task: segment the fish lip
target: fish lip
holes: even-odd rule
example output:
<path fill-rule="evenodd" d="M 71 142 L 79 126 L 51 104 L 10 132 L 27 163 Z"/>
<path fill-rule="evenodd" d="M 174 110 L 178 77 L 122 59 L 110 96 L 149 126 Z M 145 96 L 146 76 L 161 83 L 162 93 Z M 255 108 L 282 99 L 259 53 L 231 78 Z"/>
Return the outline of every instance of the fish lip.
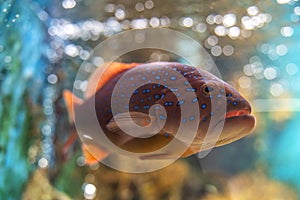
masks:
<path fill-rule="evenodd" d="M 227 119 L 238 118 L 236 117 L 250 116 L 251 114 L 251 110 L 249 106 L 248 108 L 242 109 L 233 110 L 227 111 L 225 116 L 225 120 Z"/>

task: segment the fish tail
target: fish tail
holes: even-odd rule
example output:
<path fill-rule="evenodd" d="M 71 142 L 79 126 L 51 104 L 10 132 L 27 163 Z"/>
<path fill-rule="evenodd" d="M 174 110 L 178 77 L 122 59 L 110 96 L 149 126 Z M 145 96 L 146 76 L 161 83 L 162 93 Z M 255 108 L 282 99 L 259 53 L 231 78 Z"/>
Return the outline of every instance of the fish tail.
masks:
<path fill-rule="evenodd" d="M 74 128 L 72 132 L 66 142 L 64 143 L 62 151 L 64 157 L 66 157 L 67 153 L 71 147 L 76 141 L 78 139 L 78 135 L 75 128 L 74 123 L 74 115 L 76 107 L 80 106 L 83 102 L 84 101 L 75 96 L 72 92 L 68 90 L 64 90 L 63 93 L 63 97 L 68 111 L 69 119 L 70 123 L 72 123 Z M 99 148 L 100 147 L 96 147 L 89 145 L 85 146 L 85 144 L 81 144 L 83 156 L 84 156 L 86 164 L 90 165 L 95 164 L 107 157 L 109 153 L 104 150 Z M 93 154 L 90 153 L 90 151 L 93 151 Z"/>

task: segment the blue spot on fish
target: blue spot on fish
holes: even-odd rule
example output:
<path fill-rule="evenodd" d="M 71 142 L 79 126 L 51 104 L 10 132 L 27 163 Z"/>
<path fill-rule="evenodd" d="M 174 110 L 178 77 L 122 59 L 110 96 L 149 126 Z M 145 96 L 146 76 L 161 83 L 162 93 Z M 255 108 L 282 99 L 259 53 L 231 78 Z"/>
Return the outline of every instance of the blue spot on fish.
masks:
<path fill-rule="evenodd" d="M 130 77 L 130 80 L 134 80 L 134 78 L 132 77 Z"/>
<path fill-rule="evenodd" d="M 172 106 L 173 104 L 173 102 L 165 102 L 164 105 L 167 106 Z"/>
<path fill-rule="evenodd" d="M 167 139 L 169 137 L 169 133 L 164 133 L 164 135 Z"/>
<path fill-rule="evenodd" d="M 153 97 L 155 97 L 155 99 L 160 99 L 160 95 L 157 94 Z"/>
<path fill-rule="evenodd" d="M 202 120 L 203 122 L 207 121 L 207 118 L 205 116 Z"/>
<path fill-rule="evenodd" d="M 230 104 L 231 102 L 231 100 L 227 100 L 227 103 Z"/>
<path fill-rule="evenodd" d="M 167 72 L 163 75 L 168 76 L 170 74 Z"/>
<path fill-rule="evenodd" d="M 151 100 L 153 98 L 150 96 L 149 95 L 148 100 Z"/>
<path fill-rule="evenodd" d="M 186 101 L 183 100 L 181 100 L 177 102 L 177 106 L 183 105 L 182 104 Z"/>
<path fill-rule="evenodd" d="M 195 118 L 196 117 L 192 116 L 188 119 L 191 121 L 195 119 Z"/>
<path fill-rule="evenodd" d="M 188 85 L 190 83 L 187 81 L 185 81 L 184 85 Z"/>
<path fill-rule="evenodd" d="M 145 99 L 140 99 L 140 103 L 141 101 L 143 104 L 144 100 Z"/>
<path fill-rule="evenodd" d="M 202 104 L 201 107 L 203 109 L 204 109 L 208 106 L 206 104 Z"/>
<path fill-rule="evenodd" d="M 198 98 L 196 97 L 191 101 L 194 103 L 196 103 L 198 100 Z"/>
<path fill-rule="evenodd" d="M 139 92 L 139 90 L 137 89 L 132 93 L 134 94 L 138 94 Z"/>
<path fill-rule="evenodd" d="M 146 77 L 142 77 L 142 80 L 145 81 L 146 79 Z"/>
<path fill-rule="evenodd" d="M 144 93 L 150 93 L 150 89 L 145 89 L 141 92 Z"/>
<path fill-rule="evenodd" d="M 139 109 L 139 106 L 136 105 L 135 107 L 134 105 L 134 109 L 137 110 Z"/>
<path fill-rule="evenodd" d="M 195 88 L 187 88 L 186 91 L 189 92 L 196 92 L 198 90 Z"/>
<path fill-rule="evenodd" d="M 236 106 L 238 104 L 235 100 L 233 103 L 233 106 Z"/>
<path fill-rule="evenodd" d="M 221 89 L 220 92 L 223 93 L 226 91 L 223 89 Z"/>
<path fill-rule="evenodd" d="M 165 120 L 166 118 L 167 117 L 163 115 L 159 115 L 159 117 L 161 120 Z"/>
<path fill-rule="evenodd" d="M 175 76 L 171 76 L 170 79 L 171 80 L 173 81 L 177 79 L 177 77 Z"/>
<path fill-rule="evenodd" d="M 161 99 L 165 97 L 165 94 L 162 94 L 160 98 Z"/>
<path fill-rule="evenodd" d="M 161 77 L 160 76 L 156 76 L 156 80 L 160 80 Z"/>
<path fill-rule="evenodd" d="M 146 105 L 142 108 L 147 109 L 151 108 L 150 107 L 149 105 Z"/>
<path fill-rule="evenodd" d="M 178 88 L 171 88 L 170 90 L 173 92 L 177 92 L 178 90 Z"/>

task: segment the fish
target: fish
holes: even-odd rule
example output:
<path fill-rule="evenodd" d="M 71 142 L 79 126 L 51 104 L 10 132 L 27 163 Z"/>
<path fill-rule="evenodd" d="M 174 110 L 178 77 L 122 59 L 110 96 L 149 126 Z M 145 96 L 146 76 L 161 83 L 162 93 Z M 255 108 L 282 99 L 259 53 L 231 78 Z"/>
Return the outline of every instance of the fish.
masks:
<path fill-rule="evenodd" d="M 97 121 L 103 131 L 105 137 L 114 145 L 128 152 L 144 154 L 139 159 L 168 159 L 176 157 L 188 157 L 201 151 L 231 143 L 250 134 L 255 126 L 255 118 L 251 113 L 251 104 L 234 87 L 207 71 L 185 64 L 173 62 L 129 63 L 112 62 L 104 71 L 100 67 L 94 71 L 88 81 L 88 86 L 83 99 L 81 99 L 68 90 L 63 90 L 63 96 L 69 115 L 70 122 L 74 123 L 78 117 L 86 121 L 86 128 L 81 132 L 90 132 L 93 126 L 89 124 L 90 113 L 87 113 L 87 107 L 93 103 Z M 82 146 L 84 158 L 87 164 L 94 164 L 106 158 L 111 154 L 111 150 L 101 140 L 94 143 L 84 142 Z M 184 151 L 178 152 L 177 147 L 172 150 L 163 150 L 165 146 L 173 142 L 179 149 L 183 147 Z M 220 134 L 205 141 L 205 136 L 218 132 L 216 127 L 221 127 Z M 178 132 L 182 125 L 184 132 L 179 136 Z M 142 126 L 148 129 L 137 129 L 135 125 Z M 126 103 L 121 101 L 127 99 Z M 123 84 L 118 84 L 121 80 Z"/>

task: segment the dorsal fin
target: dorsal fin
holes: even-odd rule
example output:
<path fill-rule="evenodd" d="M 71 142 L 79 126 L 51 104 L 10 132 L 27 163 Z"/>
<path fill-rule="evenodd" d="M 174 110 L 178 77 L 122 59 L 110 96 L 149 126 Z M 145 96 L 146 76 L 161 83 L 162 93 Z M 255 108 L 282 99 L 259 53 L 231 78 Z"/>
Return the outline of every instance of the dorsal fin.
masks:
<path fill-rule="evenodd" d="M 138 63 L 125 63 L 113 62 L 105 69 L 101 68 L 103 67 L 98 67 L 89 78 L 88 85 L 87 89 L 85 93 L 85 98 L 88 98 L 94 95 L 96 91 L 97 91 L 103 87 L 108 81 L 118 74 L 122 72 L 132 68 L 138 65 L 141 65 Z M 99 81 L 99 79 L 102 73 L 103 73 L 103 75 Z M 94 84 L 97 84 L 97 87 L 95 88 Z M 104 72 L 102 71 L 105 70 Z"/>

